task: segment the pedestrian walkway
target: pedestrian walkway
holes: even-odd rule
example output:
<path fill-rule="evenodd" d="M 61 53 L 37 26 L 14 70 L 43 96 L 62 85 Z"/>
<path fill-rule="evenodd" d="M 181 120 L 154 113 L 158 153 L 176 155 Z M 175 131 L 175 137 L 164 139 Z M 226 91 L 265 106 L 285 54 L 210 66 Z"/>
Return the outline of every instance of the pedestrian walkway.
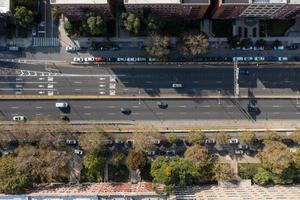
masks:
<path fill-rule="evenodd" d="M 44 37 L 36 37 L 34 38 L 33 39 L 33 46 L 36 47 L 58 47 L 59 45 L 59 39 L 55 37 L 48 37 L 50 38 Z"/>

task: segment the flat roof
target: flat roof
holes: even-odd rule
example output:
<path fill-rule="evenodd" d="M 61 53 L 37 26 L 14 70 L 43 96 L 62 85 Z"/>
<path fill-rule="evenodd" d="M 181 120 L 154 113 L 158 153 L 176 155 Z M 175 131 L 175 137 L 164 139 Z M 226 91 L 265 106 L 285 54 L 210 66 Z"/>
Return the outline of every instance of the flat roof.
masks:
<path fill-rule="evenodd" d="M 193 5 L 202 4 L 210 4 L 210 0 L 182 0 L 182 4 L 189 4 Z"/>
<path fill-rule="evenodd" d="M 280 4 L 286 4 L 287 2 L 287 0 L 253 0 L 253 3 L 258 4 L 273 4 L 271 3 Z"/>
<path fill-rule="evenodd" d="M 300 0 L 289 0 L 288 3 L 291 4 L 300 4 Z"/>
<path fill-rule="evenodd" d="M 181 0 L 124 0 L 124 3 L 127 4 L 180 4 L 181 2 Z"/>
<path fill-rule="evenodd" d="M 10 0 L 0 0 L 0 13 L 6 13 L 10 11 Z"/>
<path fill-rule="evenodd" d="M 236 5 L 243 4 L 251 4 L 251 0 L 222 0 L 222 4 L 238 4 Z"/>
<path fill-rule="evenodd" d="M 50 0 L 50 3 L 53 4 L 107 4 L 108 2 L 108 0 Z"/>

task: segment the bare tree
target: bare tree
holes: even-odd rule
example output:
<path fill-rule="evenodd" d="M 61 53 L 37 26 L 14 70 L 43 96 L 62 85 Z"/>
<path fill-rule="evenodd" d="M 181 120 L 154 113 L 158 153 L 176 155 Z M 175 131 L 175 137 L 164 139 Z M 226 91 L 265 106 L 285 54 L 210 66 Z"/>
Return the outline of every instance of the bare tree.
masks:
<path fill-rule="evenodd" d="M 192 33 L 188 32 L 183 35 L 181 42 L 181 50 L 183 55 L 188 56 L 194 56 L 198 55 L 205 54 L 208 52 L 209 45 L 209 41 L 207 36 L 206 34 L 202 32 L 196 33 Z"/>

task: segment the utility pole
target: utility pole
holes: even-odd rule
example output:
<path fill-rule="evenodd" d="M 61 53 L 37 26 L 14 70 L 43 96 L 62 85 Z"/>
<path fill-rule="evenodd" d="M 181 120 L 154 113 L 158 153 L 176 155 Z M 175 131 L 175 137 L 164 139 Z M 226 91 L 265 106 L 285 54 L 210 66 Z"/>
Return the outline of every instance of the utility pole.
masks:
<path fill-rule="evenodd" d="M 139 99 L 138 103 L 140 106 L 141 102 L 140 89 L 139 90 Z"/>
<path fill-rule="evenodd" d="M 239 95 L 239 70 L 237 61 L 234 61 L 234 96 L 236 99 Z"/>
<path fill-rule="evenodd" d="M 221 94 L 220 90 L 218 90 L 219 95 L 218 102 L 219 106 L 221 103 L 220 98 Z"/>
<path fill-rule="evenodd" d="M 299 102 L 299 91 L 297 89 L 297 92 L 296 103 L 298 106 Z"/>

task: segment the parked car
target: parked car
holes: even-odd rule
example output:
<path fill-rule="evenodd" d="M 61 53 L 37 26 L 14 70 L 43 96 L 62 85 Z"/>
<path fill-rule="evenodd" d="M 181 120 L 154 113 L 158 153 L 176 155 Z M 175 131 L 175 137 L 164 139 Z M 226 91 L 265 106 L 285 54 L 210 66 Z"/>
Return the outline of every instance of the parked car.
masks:
<path fill-rule="evenodd" d="M 295 44 L 292 44 L 292 45 L 285 47 L 289 50 L 297 50 L 298 48 L 299 47 Z"/>
<path fill-rule="evenodd" d="M 22 115 L 18 116 L 13 116 L 12 120 L 13 118 L 13 121 L 25 121 L 26 120 L 25 116 L 20 116 Z"/>
<path fill-rule="evenodd" d="M 146 151 L 146 154 L 151 157 L 151 156 L 155 156 L 156 155 L 156 151 Z"/>
<path fill-rule="evenodd" d="M 278 57 L 278 61 L 288 61 L 288 57 Z"/>
<path fill-rule="evenodd" d="M 257 61 L 264 61 L 266 59 L 263 57 L 254 57 L 254 60 Z"/>
<path fill-rule="evenodd" d="M 243 61 L 243 57 L 233 57 L 233 61 Z"/>
<path fill-rule="evenodd" d="M 8 49 L 8 51 L 15 52 L 17 52 L 21 50 L 21 48 L 17 46 L 9 46 Z"/>
<path fill-rule="evenodd" d="M 84 153 L 83 151 L 79 149 L 75 149 L 74 152 L 74 154 L 81 155 L 85 154 Z"/>
<path fill-rule="evenodd" d="M 148 60 L 144 57 L 140 57 L 136 58 L 137 62 L 146 62 Z"/>
<path fill-rule="evenodd" d="M 126 115 L 132 114 L 130 113 L 132 112 L 131 109 L 127 108 L 121 108 L 121 112 Z"/>
<path fill-rule="evenodd" d="M 206 139 L 205 142 L 205 144 L 210 145 L 212 145 L 216 143 L 215 139 Z"/>
<path fill-rule="evenodd" d="M 75 62 L 80 63 L 84 62 L 84 59 L 79 57 L 74 57 L 73 60 Z"/>
<path fill-rule="evenodd" d="M 172 86 L 174 88 L 182 88 L 184 86 L 180 83 L 173 83 Z"/>
<path fill-rule="evenodd" d="M 267 61 L 278 61 L 278 57 L 274 56 L 266 56 L 265 59 Z"/>
<path fill-rule="evenodd" d="M 127 61 L 126 58 L 120 57 L 118 57 L 117 60 L 119 62 L 126 62 Z"/>
<path fill-rule="evenodd" d="M 238 149 L 243 150 L 248 150 L 249 148 L 250 147 L 246 144 L 239 144 L 238 147 Z"/>
<path fill-rule="evenodd" d="M 176 151 L 174 150 L 167 150 L 166 152 L 166 156 L 175 156 L 176 155 Z"/>
<path fill-rule="evenodd" d="M 67 139 L 66 142 L 67 145 L 77 145 L 77 141 L 73 139 Z"/>
<path fill-rule="evenodd" d="M 95 60 L 95 58 L 93 57 L 88 57 L 84 58 L 84 61 L 87 62 L 94 62 Z"/>
<path fill-rule="evenodd" d="M 76 52 L 77 50 L 77 48 L 76 47 L 68 46 L 66 48 L 67 53 L 68 52 Z"/>
<path fill-rule="evenodd" d="M 246 61 L 253 61 L 254 60 L 253 57 L 244 57 L 243 60 Z"/>
<path fill-rule="evenodd" d="M 38 28 L 34 27 L 32 29 L 32 37 L 36 37 L 37 35 L 37 29 Z"/>
<path fill-rule="evenodd" d="M 120 47 L 118 46 L 114 46 L 110 47 L 111 52 L 112 51 L 116 51 L 120 50 Z"/>
<path fill-rule="evenodd" d="M 158 107 L 164 109 L 165 109 L 169 106 L 168 105 L 166 102 L 160 101 L 161 102 L 157 102 Z"/>
<path fill-rule="evenodd" d="M 110 49 L 107 47 L 102 47 L 104 46 L 98 48 L 100 49 L 98 50 L 103 51 L 108 51 Z"/>
<path fill-rule="evenodd" d="M 242 75 L 249 75 L 249 70 L 247 69 L 242 68 L 240 69 L 239 70 L 239 74 Z"/>
<path fill-rule="evenodd" d="M 70 105 L 66 102 L 57 102 L 55 105 L 56 108 L 66 108 Z"/>
<path fill-rule="evenodd" d="M 105 58 L 101 56 L 96 56 L 95 59 L 96 62 L 104 62 L 105 60 Z"/>
<path fill-rule="evenodd" d="M 257 50 L 264 50 L 266 48 L 262 47 L 256 47 L 256 46 L 252 49 Z"/>
<path fill-rule="evenodd" d="M 158 60 L 156 58 L 150 57 L 148 59 L 149 62 L 156 62 Z"/>
<path fill-rule="evenodd" d="M 236 138 L 232 138 L 228 140 L 228 143 L 231 144 L 238 144 L 239 142 L 240 141 Z"/>
<path fill-rule="evenodd" d="M 278 46 L 276 47 L 277 46 L 273 47 L 273 50 L 284 50 L 285 49 L 284 46 Z"/>
<path fill-rule="evenodd" d="M 108 62 L 113 62 L 117 61 L 117 58 L 113 57 L 107 57 L 106 60 Z"/>
<path fill-rule="evenodd" d="M 134 57 L 127 57 L 126 60 L 128 62 L 136 62 L 138 60 Z"/>

